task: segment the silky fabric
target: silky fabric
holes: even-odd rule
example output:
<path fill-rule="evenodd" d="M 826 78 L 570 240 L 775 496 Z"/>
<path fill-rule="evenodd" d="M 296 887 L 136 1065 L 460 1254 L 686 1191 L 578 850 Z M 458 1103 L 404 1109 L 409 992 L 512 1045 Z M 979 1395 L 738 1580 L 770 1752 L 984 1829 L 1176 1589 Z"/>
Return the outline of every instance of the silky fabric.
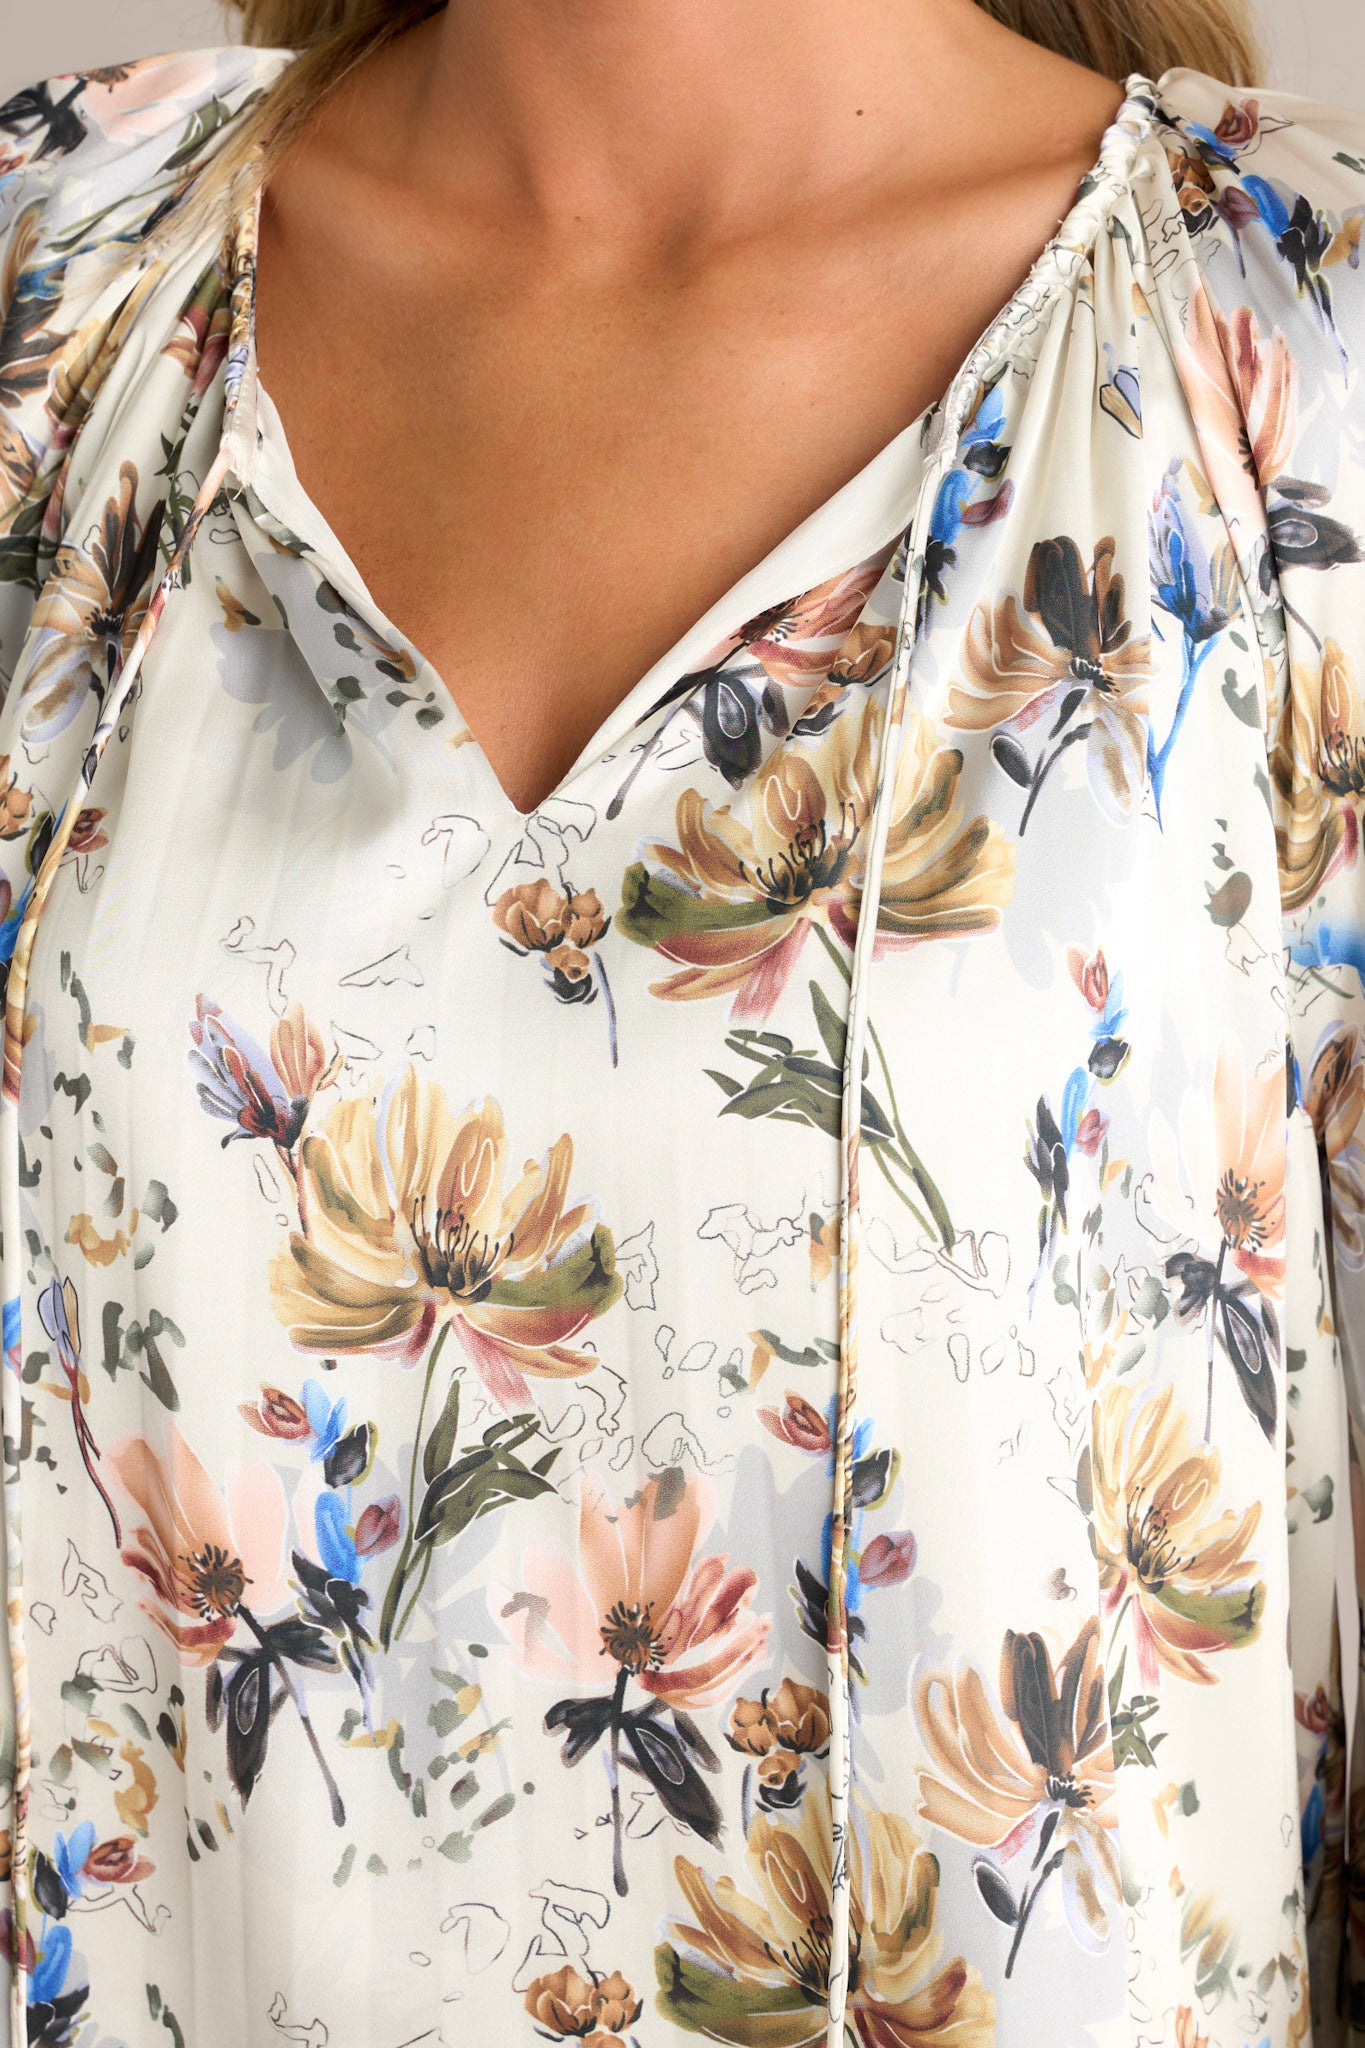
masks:
<path fill-rule="evenodd" d="M 625 695 L 545 802 L 517 811 L 440 676 L 364 586 L 364 502 L 330 525 L 304 491 L 254 355 L 255 197 L 195 226 L 186 195 L 291 53 L 223 46 L 42 82 L 0 108 L 0 944 L 7 975 L 1 1136 L 8 2033 L 16 2048 L 373 2048 L 500 2041 L 751 2048 L 1292 2048 L 1357 2032 L 1365 1765 L 1357 1735 L 1365 1404 L 1365 278 L 1365 119 L 1184 70 L 1135 78 L 1067 217 L 945 392 L 721 597 Z M 365 394 L 328 386 L 340 433 Z"/>

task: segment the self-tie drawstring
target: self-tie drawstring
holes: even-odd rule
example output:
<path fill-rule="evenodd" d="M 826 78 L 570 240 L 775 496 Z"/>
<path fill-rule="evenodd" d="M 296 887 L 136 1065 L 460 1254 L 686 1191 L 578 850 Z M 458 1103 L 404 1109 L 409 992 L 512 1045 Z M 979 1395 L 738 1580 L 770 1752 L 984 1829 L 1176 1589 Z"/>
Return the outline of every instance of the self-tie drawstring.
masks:
<path fill-rule="evenodd" d="M 3 1087 L 5 1115 L 0 1120 L 0 1174 L 6 1187 L 19 1186 L 17 1107 L 24 1040 L 23 1021 L 29 966 L 40 918 L 78 817 L 87 803 L 102 754 L 129 701 L 172 592 L 183 582 L 183 570 L 203 521 L 233 467 L 237 449 L 230 435 L 235 409 L 231 390 L 218 451 L 195 495 L 190 512 L 149 601 L 129 650 L 111 680 L 75 781 L 56 820 L 50 842 L 34 876 L 15 938 L 4 1002 Z M 5 1533 L 7 1636 L 11 1671 L 15 1740 L 11 1833 L 11 1880 L 14 1929 L 10 2035 L 15 2048 L 26 2048 L 29 1981 L 27 1929 L 29 1898 L 27 1814 L 32 1761 L 31 1725 L 24 1623 L 22 1536 L 18 1517 L 7 1502 Z M 22 1232 L 9 1226 L 0 1245 L 0 1300 L 17 1306 L 20 1299 Z M 22 1332 L 6 1315 L 6 1350 L 22 1346 Z M 11 682 L 11 690 L 23 691 L 22 668 Z"/>
<path fill-rule="evenodd" d="M 1110 209 L 1126 188 L 1137 154 L 1150 132 L 1156 93 L 1151 80 L 1136 72 L 1127 79 L 1124 104 L 1104 137 L 1099 163 L 1070 214 L 1008 306 L 965 360 L 936 415 L 936 436 L 907 531 L 905 572 L 886 718 L 879 752 L 852 963 L 842 1086 L 839 1272 L 839 1355 L 828 1607 L 827 1660 L 831 1736 L 829 1754 L 831 1913 L 826 2048 L 842 2048 L 849 1983 L 851 1915 L 849 1838 L 851 1774 L 851 1702 L 848 1648 L 849 1553 L 860 1342 L 858 1267 L 861 1233 L 860 1185 L 863 1066 L 883 864 L 892 817 L 925 579 L 927 544 L 940 488 L 957 457 L 962 434 L 1009 349 L 1009 330 L 1039 323 L 1058 281 L 1084 260 Z"/>
<path fill-rule="evenodd" d="M 1011 330 L 1040 329 L 1053 292 L 1084 263 L 1118 198 L 1125 194 L 1139 151 L 1151 132 L 1157 88 L 1137 71 L 1126 82 L 1126 97 L 1102 144 L 1098 163 L 1064 222 L 1007 307 L 965 360 L 937 415 L 937 433 L 907 533 L 907 558 L 874 798 L 849 983 L 849 1015 L 843 1051 L 843 1146 L 839 1168 L 839 1359 L 827 1626 L 827 1672 L 829 1676 L 829 1805 L 831 1809 L 831 1913 L 826 2048 L 841 2048 L 849 1982 L 851 1916 L 849 1830 L 851 1708 L 847 1603 L 850 1528 L 853 1515 L 853 1429 L 857 1415 L 857 1372 L 862 1338 L 857 1310 L 857 1263 L 863 1245 L 859 1163 L 862 1158 L 862 1081 L 882 876 L 917 646 L 929 532 L 943 477 L 954 467 L 963 430 L 1011 351 Z"/>
<path fill-rule="evenodd" d="M 858 1265 L 861 1218 L 859 1195 L 863 1069 L 869 995 L 885 850 L 892 814 L 922 591 L 929 529 L 940 486 L 954 459 L 961 431 L 979 389 L 979 379 L 969 366 L 951 390 L 938 416 L 937 440 L 923 476 L 906 538 L 906 560 L 887 710 L 879 749 L 876 787 L 867 829 L 867 847 L 852 960 L 842 1088 L 839 1270 L 839 1355 L 827 1644 L 830 1724 L 829 1785 L 831 1816 L 831 1928 L 827 2048 L 840 2048 L 848 1983 L 850 1921 L 849 1802 L 851 1767 L 847 1597 L 859 1348 Z"/>

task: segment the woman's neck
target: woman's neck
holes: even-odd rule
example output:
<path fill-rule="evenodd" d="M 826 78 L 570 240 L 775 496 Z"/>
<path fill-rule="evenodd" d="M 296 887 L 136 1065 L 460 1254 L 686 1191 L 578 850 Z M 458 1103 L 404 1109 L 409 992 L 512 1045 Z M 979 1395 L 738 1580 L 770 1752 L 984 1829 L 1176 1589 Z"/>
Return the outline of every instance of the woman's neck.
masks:
<path fill-rule="evenodd" d="M 973 150 L 1009 168 L 1015 137 L 1027 137 L 1025 161 L 1038 164 L 1038 133 L 1055 125 L 1060 155 L 1075 149 L 1074 97 L 1101 82 L 1005 31 L 967 0 L 523 0 L 458 0 L 394 41 L 363 69 L 365 91 L 339 93 L 349 154 L 358 150 L 379 177 L 457 210 L 501 208 L 550 230 L 608 231 L 610 241 L 672 242 L 678 254 L 763 234 L 795 213 L 883 198 L 901 176 L 931 197 L 936 163 L 947 185 L 959 175 L 965 125 L 975 132 Z"/>

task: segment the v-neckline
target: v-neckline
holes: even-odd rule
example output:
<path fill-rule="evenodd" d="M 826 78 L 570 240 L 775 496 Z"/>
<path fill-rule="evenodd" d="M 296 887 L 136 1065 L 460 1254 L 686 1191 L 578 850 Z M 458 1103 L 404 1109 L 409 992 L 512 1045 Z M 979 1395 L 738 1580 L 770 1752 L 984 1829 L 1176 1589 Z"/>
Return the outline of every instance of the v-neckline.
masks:
<path fill-rule="evenodd" d="M 607 713 L 556 784 L 528 811 L 514 804 L 456 698 L 433 665 L 378 604 L 339 537 L 301 483 L 279 411 L 258 378 L 254 391 L 255 429 L 254 456 L 248 473 L 238 473 L 270 514 L 299 538 L 328 581 L 379 637 L 407 651 L 430 686 L 439 689 L 462 730 L 462 746 L 501 809 L 521 828 L 570 791 L 587 768 L 614 752 L 677 682 L 695 671 L 728 639 L 738 639 L 744 625 L 775 606 L 785 606 L 831 576 L 847 572 L 896 540 L 910 524 L 923 467 L 923 442 L 939 402 L 932 404 L 745 571 L 650 666 Z"/>
<path fill-rule="evenodd" d="M 1127 188 L 1133 157 L 1149 131 L 1160 84 L 1137 72 L 1126 79 L 1123 99 L 1105 130 L 1095 162 L 1079 183 L 1073 202 L 1013 293 L 987 324 L 943 392 L 729 586 L 616 702 L 551 790 L 526 812 L 514 803 L 453 691 L 435 666 L 378 604 L 339 536 L 303 485 L 290 449 L 284 421 L 262 382 L 256 351 L 256 261 L 264 185 L 259 181 L 233 222 L 232 318 L 224 438 L 238 483 L 251 489 L 268 512 L 298 537 L 343 599 L 384 639 L 405 650 L 451 710 L 489 796 L 519 829 L 568 793 L 588 767 L 612 751 L 676 681 L 692 672 L 699 660 L 766 608 L 791 601 L 830 576 L 847 571 L 907 530 L 913 517 L 926 459 L 955 409 L 954 398 L 993 363 L 1036 332 L 1047 304 L 1074 281 L 1076 258 L 1090 252 L 1112 205 Z"/>

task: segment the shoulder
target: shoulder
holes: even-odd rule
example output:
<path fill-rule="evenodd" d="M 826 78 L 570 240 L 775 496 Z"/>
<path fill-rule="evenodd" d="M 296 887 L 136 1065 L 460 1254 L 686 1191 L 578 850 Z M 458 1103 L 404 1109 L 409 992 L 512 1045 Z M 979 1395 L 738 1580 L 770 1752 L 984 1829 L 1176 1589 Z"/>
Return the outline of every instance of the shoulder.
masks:
<path fill-rule="evenodd" d="M 1329 138 L 1334 143 L 1365 147 L 1365 113 L 1351 105 L 1297 94 L 1268 84 L 1237 86 L 1189 67 L 1174 67 L 1163 74 L 1155 86 L 1155 108 L 1162 125 L 1185 134 L 1191 143 L 1215 161 L 1232 163 L 1271 148 L 1289 152 L 1306 143 L 1311 150 L 1313 136 Z"/>
<path fill-rule="evenodd" d="M 1360 843 L 1359 802 L 1365 794 L 1365 361 L 1365 115 L 1351 107 L 1266 88 L 1237 88 L 1195 71 L 1165 73 L 1155 93 L 1155 135 L 1169 159 L 1173 187 L 1156 206 L 1152 225 L 1153 271 L 1169 256 L 1177 362 L 1210 486 L 1243 558 L 1247 588 L 1267 663 L 1271 803 L 1286 909 L 1303 909 Z"/>
<path fill-rule="evenodd" d="M 1244 296 L 1288 305 L 1295 301 L 1330 327 L 1339 294 L 1345 294 L 1365 344 L 1365 274 L 1361 268 L 1362 225 L 1365 221 L 1365 114 L 1349 106 L 1264 87 L 1237 88 L 1197 71 L 1176 68 L 1162 76 L 1155 93 L 1156 129 L 1169 161 L 1185 226 L 1210 289 L 1242 287 Z"/>
<path fill-rule="evenodd" d="M 1180 352 L 1191 405 L 1205 441 L 1228 445 L 1225 480 L 1232 489 L 1234 465 L 1265 495 L 1280 567 L 1336 567 L 1360 562 L 1365 515 L 1365 114 L 1340 105 L 1266 88 L 1238 88 L 1191 70 L 1172 70 L 1156 85 L 1154 133 L 1170 164 L 1171 186 L 1162 202 L 1171 217 L 1152 223 L 1158 265 L 1169 256 L 1185 346 Z"/>
<path fill-rule="evenodd" d="M 95 218 L 110 233 L 133 224 L 139 208 L 148 216 L 178 186 L 183 186 L 236 118 L 258 100 L 291 59 L 293 51 L 226 45 L 152 56 L 84 72 L 57 75 L 24 87 L 0 107 L 0 231 L 36 201 L 42 201 L 50 239 Z"/>
<path fill-rule="evenodd" d="M 145 56 L 114 65 L 54 75 L 21 88 L 0 105 L 0 176 L 29 165 L 89 170 L 174 136 L 190 141 L 186 126 L 198 116 L 219 111 L 227 119 L 263 90 L 296 53 L 286 49 L 224 44 Z M 200 140 L 210 131 L 200 124 Z"/>
<path fill-rule="evenodd" d="M 129 329 L 120 315 L 137 294 L 144 318 L 148 309 L 146 237 L 192 190 L 196 173 L 291 60 L 294 52 L 224 45 L 52 77 L 24 87 L 0 106 L 0 596 L 14 582 L 32 588 L 38 580 L 49 497 L 67 450 Z M 155 349 L 159 338 L 144 331 L 141 340 Z"/>

